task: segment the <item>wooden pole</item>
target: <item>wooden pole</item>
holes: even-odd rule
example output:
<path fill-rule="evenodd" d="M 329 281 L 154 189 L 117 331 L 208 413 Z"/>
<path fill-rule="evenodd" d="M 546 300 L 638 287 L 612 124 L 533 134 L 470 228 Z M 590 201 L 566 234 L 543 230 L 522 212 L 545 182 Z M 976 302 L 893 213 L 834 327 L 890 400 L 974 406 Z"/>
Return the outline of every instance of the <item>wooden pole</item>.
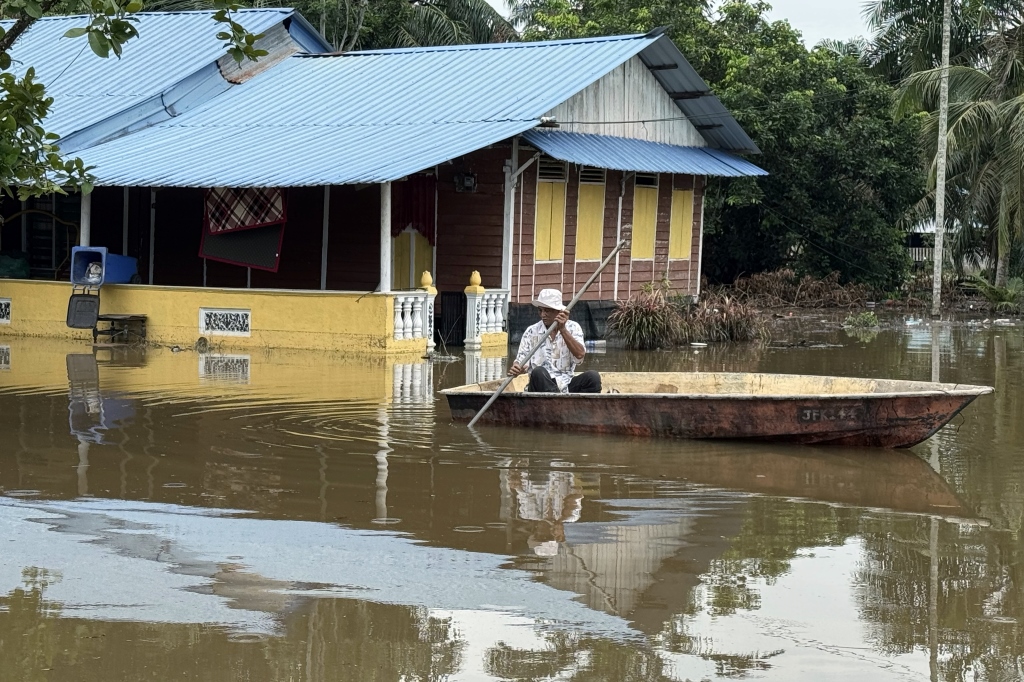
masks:
<path fill-rule="evenodd" d="M 613 250 L 604 260 L 566 307 L 566 311 L 570 311 L 598 277 L 605 268 L 626 245 L 627 240 L 621 240 Z M 508 376 L 469 423 L 468 427 L 473 427 L 480 418 L 507 387 L 515 377 Z M 529 352 L 524 360 L 524 364 L 528 364 L 533 355 L 544 345 L 544 338 L 552 332 L 557 322 L 552 322 L 541 341 Z"/>

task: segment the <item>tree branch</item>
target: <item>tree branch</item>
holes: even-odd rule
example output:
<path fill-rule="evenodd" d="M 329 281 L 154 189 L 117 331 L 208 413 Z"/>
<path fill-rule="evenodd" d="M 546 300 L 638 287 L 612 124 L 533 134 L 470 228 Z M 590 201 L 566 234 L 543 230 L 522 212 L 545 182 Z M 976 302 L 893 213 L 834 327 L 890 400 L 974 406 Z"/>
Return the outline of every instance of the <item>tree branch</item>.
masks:
<path fill-rule="evenodd" d="M 37 19 L 23 13 L 0 40 L 0 53 L 4 53 L 8 52 L 16 41 Z M 45 0 L 39 4 L 44 14 L 57 4 L 58 0 Z"/>

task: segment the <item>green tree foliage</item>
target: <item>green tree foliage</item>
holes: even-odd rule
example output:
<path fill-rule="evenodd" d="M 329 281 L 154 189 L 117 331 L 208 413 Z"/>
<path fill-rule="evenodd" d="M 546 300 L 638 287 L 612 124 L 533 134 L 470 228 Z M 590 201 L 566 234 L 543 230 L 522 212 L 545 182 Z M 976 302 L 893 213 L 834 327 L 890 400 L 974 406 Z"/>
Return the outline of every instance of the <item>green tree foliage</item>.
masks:
<path fill-rule="evenodd" d="M 918 121 L 911 119 L 894 122 L 891 116 L 893 89 L 881 79 L 868 73 L 862 64 L 864 45 L 837 43 L 809 51 L 789 23 L 766 20 L 767 2 L 731 0 L 714 11 L 704 0 L 648 3 L 634 0 L 525 0 L 513 6 L 513 16 L 527 39 L 559 38 L 645 31 L 667 25 L 669 34 L 764 152 L 754 160 L 771 174 L 765 178 L 713 181 L 706 200 L 706 233 L 705 272 L 713 281 L 730 282 L 738 276 L 791 265 L 801 274 L 823 276 L 838 270 L 845 281 L 858 281 L 889 290 L 901 282 L 908 266 L 900 220 L 925 192 L 917 154 Z"/>
<path fill-rule="evenodd" d="M 823 47 L 809 52 L 787 22 L 770 23 L 763 17 L 768 5 L 733 2 L 724 5 L 714 24 L 716 42 L 702 73 L 764 153 L 755 160 L 771 174 L 765 178 L 713 182 L 708 195 L 706 273 L 716 281 L 730 281 L 739 275 L 792 265 L 798 272 L 820 276 L 839 270 L 844 280 L 862 282 L 885 290 L 900 284 L 908 266 L 900 220 L 924 192 L 924 179 L 916 155 L 918 124 L 913 118 L 895 122 L 891 119 L 892 88 L 866 72 L 857 57 L 841 55 Z"/>
<path fill-rule="evenodd" d="M 343 52 L 358 49 L 373 49 L 500 42 L 515 40 L 518 36 L 511 23 L 484 0 L 425 0 L 418 2 L 403 0 L 283 0 L 273 5 L 293 7 L 303 14 L 337 50 Z M 169 11 L 207 9 L 212 5 L 212 0 L 151 0 L 146 8 Z M 266 0 L 238 0 L 247 6 L 267 6 Z"/>

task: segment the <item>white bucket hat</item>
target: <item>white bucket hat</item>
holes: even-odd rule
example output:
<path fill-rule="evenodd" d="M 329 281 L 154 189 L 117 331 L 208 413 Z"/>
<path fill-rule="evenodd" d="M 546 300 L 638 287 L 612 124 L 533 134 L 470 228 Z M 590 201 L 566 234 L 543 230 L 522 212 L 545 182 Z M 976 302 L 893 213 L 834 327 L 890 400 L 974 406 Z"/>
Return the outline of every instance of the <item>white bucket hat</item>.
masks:
<path fill-rule="evenodd" d="M 554 540 L 543 542 L 532 546 L 532 549 L 535 555 L 539 557 L 553 557 L 558 555 L 558 542 Z"/>
<path fill-rule="evenodd" d="M 534 306 L 548 308 L 560 311 L 566 310 L 566 306 L 564 305 L 561 291 L 554 289 L 544 289 L 539 292 L 536 298 L 532 303 Z"/>

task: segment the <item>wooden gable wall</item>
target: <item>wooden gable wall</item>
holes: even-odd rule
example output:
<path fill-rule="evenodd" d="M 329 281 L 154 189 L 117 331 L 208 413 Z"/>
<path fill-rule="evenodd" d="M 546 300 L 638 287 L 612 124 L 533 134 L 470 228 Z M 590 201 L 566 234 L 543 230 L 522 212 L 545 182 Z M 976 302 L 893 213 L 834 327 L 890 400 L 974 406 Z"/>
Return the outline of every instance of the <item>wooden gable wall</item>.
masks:
<path fill-rule="evenodd" d="M 647 140 L 682 146 L 706 146 L 706 141 L 685 116 L 647 67 L 637 55 L 546 114 L 555 117 L 561 130 L 569 132 L 607 135 Z M 601 125 L 581 125 L 581 122 L 602 122 Z"/>

